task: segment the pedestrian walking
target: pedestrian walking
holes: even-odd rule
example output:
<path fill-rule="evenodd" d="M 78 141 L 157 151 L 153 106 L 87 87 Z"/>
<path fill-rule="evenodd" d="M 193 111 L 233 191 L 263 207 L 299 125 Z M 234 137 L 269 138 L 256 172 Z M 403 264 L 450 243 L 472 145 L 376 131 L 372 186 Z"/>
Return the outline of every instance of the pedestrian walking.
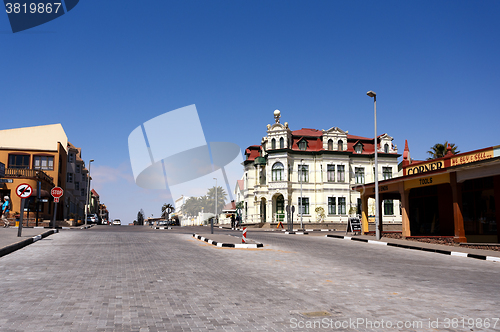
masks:
<path fill-rule="evenodd" d="M 235 227 L 235 218 L 234 214 L 231 214 L 231 228 L 234 229 Z"/>
<path fill-rule="evenodd" d="M 2 214 L 1 218 L 4 223 L 4 228 L 9 227 L 9 223 L 8 218 L 7 220 L 9 214 L 10 208 L 10 201 L 9 196 L 4 196 L 4 202 L 1 207 L 1 212 Z"/>

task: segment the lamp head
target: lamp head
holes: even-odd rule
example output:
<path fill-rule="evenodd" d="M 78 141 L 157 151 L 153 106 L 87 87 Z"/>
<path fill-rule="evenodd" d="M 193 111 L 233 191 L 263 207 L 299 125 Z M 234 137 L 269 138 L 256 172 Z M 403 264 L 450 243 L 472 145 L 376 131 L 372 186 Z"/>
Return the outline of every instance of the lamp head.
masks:
<path fill-rule="evenodd" d="M 376 97 L 376 93 L 370 90 L 370 91 L 367 92 L 367 95 L 370 97 Z"/>

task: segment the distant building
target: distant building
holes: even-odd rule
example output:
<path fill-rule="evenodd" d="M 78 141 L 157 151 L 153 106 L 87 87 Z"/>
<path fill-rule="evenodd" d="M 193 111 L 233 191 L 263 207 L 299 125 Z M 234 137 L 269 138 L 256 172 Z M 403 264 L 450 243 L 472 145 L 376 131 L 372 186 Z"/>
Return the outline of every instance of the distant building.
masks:
<path fill-rule="evenodd" d="M 353 184 L 362 184 L 374 181 L 374 139 L 353 135 L 336 127 L 325 130 L 310 129 L 304 128 L 293 131 L 289 128 L 288 123 L 280 124 L 280 113 L 277 109 L 274 114 L 275 123 L 267 126 L 267 135 L 262 138 L 260 145 L 249 146 L 245 151 L 243 186 L 242 192 L 244 202 L 243 221 L 248 222 L 276 222 L 285 220 L 285 209 L 287 205 L 295 206 L 294 222 L 299 223 L 301 214 L 304 222 L 346 222 L 349 215 L 361 215 L 361 198 L 360 193 L 351 189 Z M 384 134 L 377 137 L 379 179 L 389 179 L 398 175 L 398 152 L 389 135 Z M 401 222 L 399 201 L 388 199 L 383 202 L 382 212 L 390 222 Z M 375 215 L 374 202 L 370 202 L 370 214 Z"/>

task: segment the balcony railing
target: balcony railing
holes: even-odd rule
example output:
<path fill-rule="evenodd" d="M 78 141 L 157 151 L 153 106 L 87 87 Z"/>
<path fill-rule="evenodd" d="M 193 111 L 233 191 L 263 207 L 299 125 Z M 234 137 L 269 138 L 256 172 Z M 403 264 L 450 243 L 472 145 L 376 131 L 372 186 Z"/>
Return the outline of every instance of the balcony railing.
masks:
<path fill-rule="evenodd" d="M 8 178 L 28 178 L 35 179 L 48 182 L 52 184 L 53 184 L 53 178 L 51 177 L 41 170 L 31 169 L 22 169 L 10 168 L 6 168 L 5 171 L 5 177 Z"/>

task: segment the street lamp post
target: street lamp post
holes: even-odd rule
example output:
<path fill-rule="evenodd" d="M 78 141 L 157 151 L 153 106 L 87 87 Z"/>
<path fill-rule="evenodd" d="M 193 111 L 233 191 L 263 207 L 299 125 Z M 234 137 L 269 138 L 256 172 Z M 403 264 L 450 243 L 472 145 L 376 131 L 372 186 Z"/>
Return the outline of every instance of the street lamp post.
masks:
<path fill-rule="evenodd" d="M 90 197 L 90 171 L 91 163 L 95 161 L 92 158 L 89 162 L 88 177 L 87 193 L 86 198 L 85 215 L 85 228 L 87 225 L 87 213 L 89 208 L 90 200 L 89 195 Z"/>
<path fill-rule="evenodd" d="M 379 208 L 379 197 L 378 174 L 378 157 L 377 134 L 377 124 L 376 101 L 376 93 L 370 90 L 367 93 L 368 96 L 374 98 L 374 124 L 375 136 L 374 140 L 375 154 L 375 170 L 374 174 L 375 178 L 375 213 L 376 235 L 376 240 L 380 240 L 381 236 L 380 231 Z"/>
<path fill-rule="evenodd" d="M 211 219 L 211 234 L 213 234 L 213 222 L 215 217 L 216 219 L 217 215 L 217 178 L 212 178 L 216 181 L 215 192 L 215 214 L 214 218 Z"/>
<path fill-rule="evenodd" d="M 303 229 L 303 201 L 302 190 L 302 186 L 304 174 L 304 167 L 303 169 L 304 164 L 304 160 L 302 158 L 301 161 L 301 168 L 299 173 L 300 181 L 301 194 L 300 195 L 300 203 L 299 207 L 301 216 L 300 217 L 301 229 Z"/>

